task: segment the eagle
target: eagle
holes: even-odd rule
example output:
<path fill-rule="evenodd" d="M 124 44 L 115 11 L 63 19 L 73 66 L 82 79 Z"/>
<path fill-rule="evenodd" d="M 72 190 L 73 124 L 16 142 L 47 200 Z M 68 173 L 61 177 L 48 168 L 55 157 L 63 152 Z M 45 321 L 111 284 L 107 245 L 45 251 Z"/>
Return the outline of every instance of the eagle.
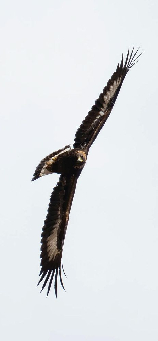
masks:
<path fill-rule="evenodd" d="M 42 282 L 42 287 L 41 292 L 47 285 L 47 297 L 49 293 L 53 282 L 54 283 L 55 294 L 57 298 L 57 282 L 59 277 L 62 288 L 65 290 L 62 278 L 62 269 L 64 274 L 65 274 L 61 261 L 62 259 L 62 254 L 68 221 L 77 181 L 86 163 L 88 154 L 90 148 L 109 116 L 114 105 L 124 80 L 128 72 L 138 60 L 141 53 L 138 55 L 138 48 L 135 52 L 133 47 L 131 54 L 128 49 L 126 57 L 122 56 L 121 62 L 117 66 L 116 70 L 104 88 L 98 99 L 97 99 L 78 129 L 75 135 L 73 148 L 68 145 L 61 149 L 52 153 L 46 157 L 40 162 L 35 171 L 32 180 L 33 181 L 45 175 L 56 173 L 60 174 L 59 180 L 51 195 L 47 214 L 42 231 L 41 238 L 41 252 L 40 256 L 41 260 L 41 264 L 40 277 L 38 285 Z"/>

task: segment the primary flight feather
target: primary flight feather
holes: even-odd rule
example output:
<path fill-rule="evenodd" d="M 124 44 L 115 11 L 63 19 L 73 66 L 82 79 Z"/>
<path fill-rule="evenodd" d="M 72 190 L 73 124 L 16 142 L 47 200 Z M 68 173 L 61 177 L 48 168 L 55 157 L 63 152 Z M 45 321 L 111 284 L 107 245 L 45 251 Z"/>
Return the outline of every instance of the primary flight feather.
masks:
<path fill-rule="evenodd" d="M 128 49 L 128 52 L 124 62 L 123 54 L 122 56 L 121 63 L 117 66 L 116 70 L 84 120 L 76 132 L 73 147 L 73 149 L 68 145 L 44 158 L 37 167 L 33 176 L 33 181 L 47 174 L 56 173 L 60 174 L 59 181 L 53 191 L 51 196 L 47 214 L 42 231 L 41 240 L 41 264 L 40 279 L 38 284 L 42 282 L 42 287 L 41 292 L 47 285 L 47 294 L 48 296 L 53 280 L 54 281 L 55 294 L 57 298 L 57 282 L 58 276 L 63 289 L 64 287 L 61 274 L 62 268 L 61 262 L 63 246 L 73 198 L 78 178 L 79 177 L 86 162 L 89 149 L 109 116 L 114 105 L 126 75 L 130 69 L 138 60 L 138 49 L 135 53 L 133 48 L 130 54 Z"/>

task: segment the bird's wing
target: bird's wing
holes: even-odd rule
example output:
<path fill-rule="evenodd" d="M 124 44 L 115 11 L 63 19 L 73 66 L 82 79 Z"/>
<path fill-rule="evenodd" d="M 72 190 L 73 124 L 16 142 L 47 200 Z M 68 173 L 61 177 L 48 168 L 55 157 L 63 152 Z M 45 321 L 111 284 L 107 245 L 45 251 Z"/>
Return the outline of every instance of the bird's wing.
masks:
<path fill-rule="evenodd" d="M 138 56 L 138 49 L 135 53 L 133 48 L 131 53 L 128 52 L 124 62 L 123 54 L 121 62 L 117 67 L 116 70 L 98 98 L 86 117 L 78 129 L 75 136 L 73 148 L 84 149 L 88 152 L 89 149 L 92 144 L 109 116 L 114 105 L 119 92 L 126 75 L 131 67 L 137 62 L 140 54 Z"/>
<path fill-rule="evenodd" d="M 74 175 L 67 176 L 61 175 L 59 181 L 53 191 L 51 196 L 46 219 L 44 222 L 41 238 L 41 264 L 40 279 L 38 284 L 43 281 L 42 291 L 48 282 L 47 296 L 48 295 L 54 278 L 54 285 L 56 297 L 57 297 L 57 279 L 59 275 L 61 285 L 64 288 L 61 275 L 61 263 L 62 253 L 67 225 L 68 223 L 70 210 L 76 186 L 77 181 L 77 177 Z"/>
<path fill-rule="evenodd" d="M 48 155 L 48 156 L 41 160 L 41 161 L 38 166 L 37 166 L 35 171 L 33 175 L 32 181 L 33 181 L 41 177 L 42 176 L 47 175 L 52 173 L 51 168 L 52 164 L 55 162 L 59 155 L 60 155 L 70 150 L 71 149 L 70 145 L 68 145 L 61 149 L 59 149 L 59 150 Z"/>

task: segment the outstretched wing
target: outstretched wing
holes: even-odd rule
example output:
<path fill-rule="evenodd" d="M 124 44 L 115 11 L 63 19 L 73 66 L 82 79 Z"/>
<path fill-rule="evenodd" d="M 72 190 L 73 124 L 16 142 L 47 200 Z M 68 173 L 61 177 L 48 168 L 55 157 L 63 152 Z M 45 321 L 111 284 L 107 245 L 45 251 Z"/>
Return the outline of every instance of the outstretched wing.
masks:
<path fill-rule="evenodd" d="M 53 191 L 51 196 L 46 219 L 44 222 L 41 238 L 41 264 L 40 279 L 38 284 L 44 280 L 41 292 L 48 282 L 47 296 L 48 295 L 52 284 L 53 278 L 55 279 L 54 283 L 55 293 L 57 298 L 57 279 L 59 275 L 61 285 L 64 288 L 61 275 L 61 263 L 62 253 L 67 225 L 68 223 L 70 210 L 76 186 L 77 181 L 77 177 L 75 175 L 65 176 L 61 175 L 59 181 Z"/>
<path fill-rule="evenodd" d="M 47 175 L 52 173 L 51 169 L 53 162 L 54 164 L 58 157 L 58 156 L 70 150 L 71 149 L 70 145 L 68 145 L 63 148 L 59 150 L 48 155 L 48 156 L 41 160 L 41 161 L 38 166 L 37 166 L 35 171 L 33 175 L 32 181 L 36 180 L 37 179 L 42 176 Z"/>
<path fill-rule="evenodd" d="M 138 49 L 135 53 L 133 48 L 131 53 L 128 52 L 124 63 L 123 54 L 122 59 L 120 65 L 119 63 L 116 70 L 98 98 L 79 128 L 76 133 L 74 141 L 74 148 L 84 149 L 88 152 L 89 149 L 92 144 L 109 116 L 114 105 L 126 75 L 131 67 L 137 62 L 138 58 L 141 54 L 138 55 Z"/>

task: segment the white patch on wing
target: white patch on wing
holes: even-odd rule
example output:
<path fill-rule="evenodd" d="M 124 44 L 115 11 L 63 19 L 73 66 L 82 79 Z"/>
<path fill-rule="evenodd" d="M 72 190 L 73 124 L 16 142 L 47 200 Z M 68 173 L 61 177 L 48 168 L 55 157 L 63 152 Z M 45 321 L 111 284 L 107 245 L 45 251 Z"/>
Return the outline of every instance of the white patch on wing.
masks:
<path fill-rule="evenodd" d="M 40 176 L 51 174 L 51 172 L 47 170 L 47 164 L 45 164 L 41 171 L 39 176 L 42 177 Z"/>
<path fill-rule="evenodd" d="M 55 158 L 61 154 L 66 152 L 70 150 L 72 148 L 69 147 L 65 149 L 60 152 L 53 157 L 54 158 Z"/>
<path fill-rule="evenodd" d="M 51 174 L 51 171 L 50 171 L 46 168 L 49 167 L 55 162 L 59 155 L 60 155 L 70 150 L 72 148 L 68 147 L 70 148 L 67 148 L 63 150 L 57 154 L 52 157 L 49 157 L 51 158 L 47 161 L 45 161 L 45 163 L 42 169 L 41 170 L 39 177 L 40 175 L 40 177 L 46 175 Z"/>
<path fill-rule="evenodd" d="M 122 78 L 119 78 L 113 82 L 113 85 L 111 85 L 109 91 L 107 91 L 103 98 L 104 98 L 104 101 L 103 106 L 99 112 L 99 115 L 98 114 L 92 125 L 92 127 L 96 124 L 97 120 L 101 117 L 100 116 L 104 116 L 106 110 L 109 102 L 114 95 L 122 80 Z"/>
<path fill-rule="evenodd" d="M 99 112 L 100 116 L 103 116 L 104 114 L 104 112 L 102 110 Z"/>
<path fill-rule="evenodd" d="M 47 239 L 47 249 L 49 261 L 52 261 L 50 260 L 55 259 L 56 255 L 60 252 L 57 247 L 57 240 L 58 226 L 59 228 L 58 223 L 54 226 L 54 228 L 52 233 Z"/>
<path fill-rule="evenodd" d="M 106 109 L 109 102 L 114 95 L 120 84 L 122 80 L 122 78 L 119 78 L 113 82 L 113 85 L 111 85 L 109 91 L 108 90 L 105 96 L 104 94 L 104 102 L 103 107 L 102 109 L 104 113 Z"/>

